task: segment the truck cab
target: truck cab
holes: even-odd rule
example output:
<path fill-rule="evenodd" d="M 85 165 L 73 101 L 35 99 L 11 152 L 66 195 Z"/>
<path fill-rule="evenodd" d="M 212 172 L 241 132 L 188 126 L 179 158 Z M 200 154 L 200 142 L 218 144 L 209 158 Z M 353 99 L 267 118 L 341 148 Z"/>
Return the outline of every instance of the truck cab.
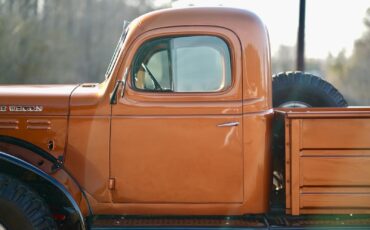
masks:
<path fill-rule="evenodd" d="M 217 8 L 195 8 L 157 11 L 138 18 L 129 25 L 124 39 L 121 43 L 105 82 L 95 87 L 78 87 L 71 96 L 69 145 L 74 146 L 71 154 L 67 147 L 66 166 L 70 165 L 73 174 L 82 179 L 86 178 L 89 193 L 97 202 L 108 201 L 117 211 L 128 213 L 132 210 L 141 214 L 148 213 L 148 206 L 153 214 L 208 214 L 235 214 L 264 212 L 268 210 L 269 176 L 269 133 L 272 115 L 270 60 L 267 31 L 257 16 L 245 10 Z M 75 162 L 77 156 L 85 160 L 82 165 L 98 168 L 101 173 L 90 182 L 90 171 Z M 82 138 L 86 138 L 83 142 L 88 144 L 89 152 L 78 146 Z M 106 127 L 105 132 L 93 127 L 99 124 Z M 86 124 L 86 128 L 80 129 L 81 120 Z M 106 187 L 109 177 L 113 188 Z M 104 145 L 91 140 L 105 140 Z M 91 104 L 94 95 L 97 103 Z M 115 103 L 109 104 L 111 97 Z M 104 158 L 98 161 L 94 158 Z"/>

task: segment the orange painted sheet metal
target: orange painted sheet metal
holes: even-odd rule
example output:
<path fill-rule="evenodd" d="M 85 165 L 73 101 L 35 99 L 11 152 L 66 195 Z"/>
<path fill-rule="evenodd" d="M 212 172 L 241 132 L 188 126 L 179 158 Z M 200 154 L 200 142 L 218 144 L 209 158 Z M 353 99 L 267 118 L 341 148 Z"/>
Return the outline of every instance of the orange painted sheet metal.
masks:
<path fill-rule="evenodd" d="M 116 176 L 117 188 L 113 194 L 113 201 L 135 203 L 139 202 L 160 203 L 239 203 L 243 202 L 243 172 L 242 129 L 236 127 L 229 129 L 218 128 L 217 124 L 233 121 L 242 123 L 241 116 L 222 117 L 177 117 L 127 117 L 112 119 L 112 133 L 118 133 L 124 129 L 131 131 L 117 135 L 112 135 L 112 175 Z M 143 135 L 144 129 L 148 135 Z"/>
<path fill-rule="evenodd" d="M 67 130 L 67 116 L 55 116 L 29 115 L 27 114 L 22 116 L 18 115 L 6 115 L 0 117 L 0 136 L 5 136 L 10 137 L 31 143 L 49 153 L 56 158 L 63 156 L 65 151 L 66 136 Z M 7 148 L 4 144 L 0 144 L 0 150 L 10 153 L 14 152 L 9 145 Z M 35 155 L 27 155 L 23 156 L 23 159 L 29 159 L 31 162 Z"/>
<path fill-rule="evenodd" d="M 17 116 L 23 116 L 26 114 L 32 114 L 32 116 L 64 116 L 68 115 L 69 101 L 70 96 L 73 91 L 78 85 L 4 85 L 0 85 L 0 99 L 1 113 L 2 115 Z"/>
<path fill-rule="evenodd" d="M 286 200 L 287 212 L 294 215 L 307 214 L 359 213 L 361 214 L 370 213 L 370 108 L 336 108 L 330 109 L 326 108 L 318 109 L 309 108 L 303 109 L 284 109 L 277 112 L 285 115 L 286 141 Z"/>

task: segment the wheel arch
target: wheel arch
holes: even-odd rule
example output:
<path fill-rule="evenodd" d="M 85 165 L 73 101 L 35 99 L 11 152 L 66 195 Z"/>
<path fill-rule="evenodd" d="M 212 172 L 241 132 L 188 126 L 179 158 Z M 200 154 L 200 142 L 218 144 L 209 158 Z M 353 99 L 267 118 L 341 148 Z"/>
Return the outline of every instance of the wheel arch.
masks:
<path fill-rule="evenodd" d="M 76 183 L 74 179 L 69 176 L 68 173 L 61 169 L 52 176 L 30 163 L 11 154 L 9 154 L 0 150 L 0 172 L 15 177 L 31 187 L 33 189 L 42 197 L 43 197 L 48 205 L 56 205 L 63 203 L 69 212 L 68 215 L 72 216 L 74 221 L 80 226 L 80 229 L 86 229 L 86 225 L 84 215 L 80 207 L 82 202 L 86 207 L 88 215 L 91 215 L 91 211 L 87 200 L 84 193 L 77 183 L 77 185 L 71 185 L 71 178 L 73 183 Z M 64 182 L 68 182 L 68 186 L 66 186 L 58 180 L 63 180 Z"/>

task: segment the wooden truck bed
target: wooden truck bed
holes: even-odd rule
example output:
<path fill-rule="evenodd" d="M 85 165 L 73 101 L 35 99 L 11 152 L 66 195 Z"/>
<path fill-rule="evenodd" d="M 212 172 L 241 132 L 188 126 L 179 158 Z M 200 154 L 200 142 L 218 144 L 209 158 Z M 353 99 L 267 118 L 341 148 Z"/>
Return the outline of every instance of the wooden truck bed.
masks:
<path fill-rule="evenodd" d="M 337 214 L 344 213 L 363 214 L 370 213 L 370 108 L 341 108 L 319 109 L 308 108 L 304 109 L 287 109 L 280 111 L 285 117 L 286 147 L 286 203 L 287 213 L 292 215 L 307 214 Z"/>

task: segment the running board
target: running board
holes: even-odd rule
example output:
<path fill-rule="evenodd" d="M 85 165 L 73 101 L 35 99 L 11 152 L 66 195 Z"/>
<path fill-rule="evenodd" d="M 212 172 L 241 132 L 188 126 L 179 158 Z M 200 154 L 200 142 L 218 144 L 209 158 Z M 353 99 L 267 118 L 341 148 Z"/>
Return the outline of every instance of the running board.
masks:
<path fill-rule="evenodd" d="M 195 230 L 196 229 L 206 230 L 221 229 L 231 229 L 235 230 L 242 229 L 268 229 L 268 225 L 265 221 L 265 217 L 261 216 L 246 217 L 242 216 L 232 217 L 226 216 L 190 216 L 192 217 L 186 216 L 183 217 L 179 216 L 109 216 L 98 216 L 93 218 L 91 229 L 97 230 L 118 229 L 134 229 L 136 230 L 141 229 L 145 230 L 170 229 L 182 230 L 189 229 Z"/>
<path fill-rule="evenodd" d="M 144 230 L 157 230 L 161 229 L 170 230 L 213 230 L 217 229 L 228 230 L 247 230 L 251 229 L 258 230 L 283 230 L 288 229 L 301 230 L 305 229 L 316 230 L 370 230 L 370 215 L 356 216 L 341 215 L 319 216 L 303 216 L 298 217 L 280 216 L 268 216 L 256 215 L 254 216 L 189 216 L 103 216 L 95 216 L 89 220 L 90 229 L 97 230 L 116 230 L 121 229 Z"/>

